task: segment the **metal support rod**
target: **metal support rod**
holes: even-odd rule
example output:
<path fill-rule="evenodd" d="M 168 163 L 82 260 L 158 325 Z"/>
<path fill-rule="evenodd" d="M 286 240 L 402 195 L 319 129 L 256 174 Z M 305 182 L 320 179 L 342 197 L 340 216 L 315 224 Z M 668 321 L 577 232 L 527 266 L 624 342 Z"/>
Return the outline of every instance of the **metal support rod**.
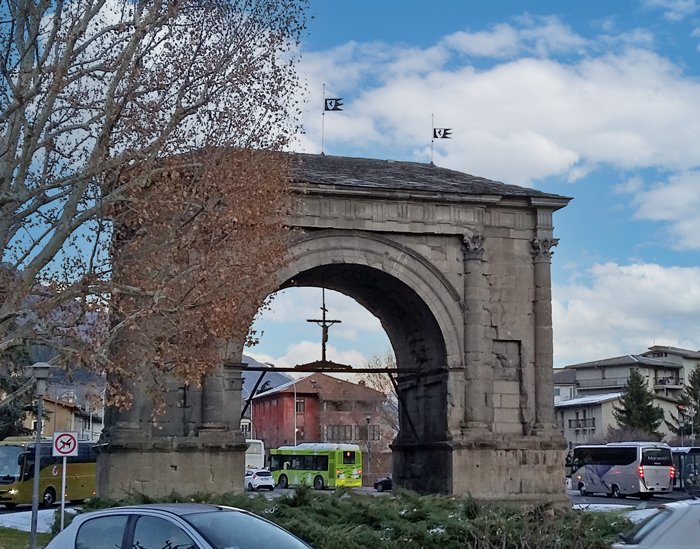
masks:
<path fill-rule="evenodd" d="M 270 369 L 264 370 L 258 370 L 262 372 L 249 396 L 241 413 L 241 417 L 245 417 L 244 416 L 257 390 L 261 383 L 266 371 Z M 251 435 L 252 433 L 252 427 L 251 429 Z"/>
<path fill-rule="evenodd" d="M 414 437 L 417 442 L 419 439 L 417 431 L 408 411 L 407 406 L 402 394 L 399 390 L 396 381 L 393 377 L 392 374 L 387 372 L 390 380 L 396 392 L 398 400 L 403 408 L 403 412 L 408 422 Z"/>

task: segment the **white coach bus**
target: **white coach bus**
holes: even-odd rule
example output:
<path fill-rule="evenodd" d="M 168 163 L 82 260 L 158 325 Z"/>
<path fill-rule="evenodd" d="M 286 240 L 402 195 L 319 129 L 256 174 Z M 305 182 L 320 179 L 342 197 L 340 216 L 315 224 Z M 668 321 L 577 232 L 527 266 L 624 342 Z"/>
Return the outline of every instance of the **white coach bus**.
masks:
<path fill-rule="evenodd" d="M 637 442 L 611 443 L 605 445 L 590 445 L 575 447 L 571 464 L 571 486 L 583 495 L 601 493 L 611 497 L 623 498 L 629 495 L 637 496 L 643 499 L 649 499 L 655 494 L 672 492 L 675 473 L 670 446 L 662 443 Z"/>

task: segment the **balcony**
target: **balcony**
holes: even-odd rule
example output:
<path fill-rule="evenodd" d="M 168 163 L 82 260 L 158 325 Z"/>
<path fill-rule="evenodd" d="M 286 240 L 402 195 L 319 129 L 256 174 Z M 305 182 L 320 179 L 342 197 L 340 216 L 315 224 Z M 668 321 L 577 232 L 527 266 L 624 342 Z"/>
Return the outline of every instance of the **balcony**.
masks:
<path fill-rule="evenodd" d="M 578 384 L 579 390 L 584 389 L 588 389 L 606 387 L 617 387 L 621 388 L 625 386 L 627 382 L 628 378 L 626 377 L 618 377 L 614 378 L 590 379 L 578 380 Z"/>
<path fill-rule="evenodd" d="M 683 388 L 683 380 L 678 377 L 663 377 L 665 378 L 660 378 L 655 381 L 655 388 Z"/>
<path fill-rule="evenodd" d="M 568 420 L 568 424 L 570 429 L 595 428 L 595 418 L 587 418 L 585 419 L 572 419 Z"/>

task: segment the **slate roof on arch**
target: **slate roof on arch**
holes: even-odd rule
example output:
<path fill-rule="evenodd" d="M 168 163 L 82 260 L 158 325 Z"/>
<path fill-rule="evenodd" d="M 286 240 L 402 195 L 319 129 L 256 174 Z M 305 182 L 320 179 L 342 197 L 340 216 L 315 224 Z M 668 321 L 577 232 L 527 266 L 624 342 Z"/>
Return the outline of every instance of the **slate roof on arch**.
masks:
<path fill-rule="evenodd" d="M 383 190 L 397 190 L 467 195 L 493 195 L 523 198 L 545 198 L 556 199 L 569 202 L 570 198 L 529 188 L 512 185 L 425 163 L 294 153 L 291 162 L 292 181 L 297 182 L 348 188 L 359 188 Z"/>

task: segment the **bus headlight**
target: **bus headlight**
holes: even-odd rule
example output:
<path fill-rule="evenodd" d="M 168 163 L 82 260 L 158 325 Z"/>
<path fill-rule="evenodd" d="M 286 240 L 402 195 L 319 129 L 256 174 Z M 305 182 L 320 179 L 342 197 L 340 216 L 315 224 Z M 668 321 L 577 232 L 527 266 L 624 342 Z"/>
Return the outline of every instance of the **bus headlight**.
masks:
<path fill-rule="evenodd" d="M 20 492 L 19 491 L 18 489 L 11 489 L 10 491 L 9 489 L 9 494 L 12 495 L 16 495 Z"/>

